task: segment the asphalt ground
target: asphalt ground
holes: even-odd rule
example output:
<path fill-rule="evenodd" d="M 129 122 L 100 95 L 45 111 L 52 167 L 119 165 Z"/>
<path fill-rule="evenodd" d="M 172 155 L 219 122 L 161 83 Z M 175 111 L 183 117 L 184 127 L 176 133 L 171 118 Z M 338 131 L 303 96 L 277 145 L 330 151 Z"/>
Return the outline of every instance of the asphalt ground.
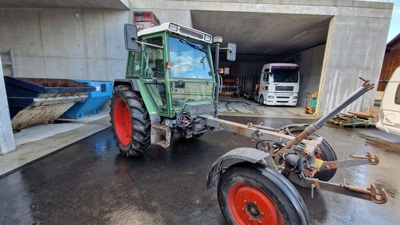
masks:
<path fill-rule="evenodd" d="M 124 158 L 119 154 L 110 129 L 107 129 L 66 147 L 0 179 L 0 224 L 182 224 L 197 224 L 217 225 L 226 224 L 218 205 L 216 189 L 206 190 L 206 176 L 213 162 L 229 150 L 239 147 L 255 147 L 248 138 L 225 132 L 209 132 L 198 139 L 181 139 L 173 140 L 171 146 L 167 149 L 152 145 L 141 158 Z M 376 166 L 362 166 L 339 169 L 331 182 L 342 182 L 346 177 L 347 183 L 366 188 L 373 181 L 377 187 L 384 187 L 389 196 L 389 202 L 381 206 L 367 201 L 324 191 L 315 191 L 313 200 L 309 189 L 297 187 L 307 206 L 312 224 L 348 224 L 353 225 L 399 224 L 400 218 L 399 212 L 400 204 L 400 176 L 397 170 L 400 159 L 400 137 L 389 135 L 373 128 L 340 128 L 333 125 L 327 125 L 318 132 L 334 147 L 339 159 L 347 158 L 349 154 L 364 154 L 368 151 L 379 156 L 382 162 Z M 292 123 L 308 123 L 314 120 L 265 118 L 221 117 L 221 118 L 243 123 L 251 122 L 255 124 L 262 122 L 266 126 L 277 127 Z"/>

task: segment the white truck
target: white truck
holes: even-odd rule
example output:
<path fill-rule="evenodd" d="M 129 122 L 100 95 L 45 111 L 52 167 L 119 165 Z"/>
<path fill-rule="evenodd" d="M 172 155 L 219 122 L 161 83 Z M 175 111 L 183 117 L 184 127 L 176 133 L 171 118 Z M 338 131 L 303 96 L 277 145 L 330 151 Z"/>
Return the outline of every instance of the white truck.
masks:
<path fill-rule="evenodd" d="M 270 63 L 263 66 L 258 87 L 256 87 L 256 94 L 254 100 L 263 105 L 267 105 L 272 106 L 276 105 L 285 106 L 296 106 L 297 104 L 300 78 L 299 67 L 297 64 L 287 63 Z"/>
<path fill-rule="evenodd" d="M 381 103 L 379 116 L 379 120 L 376 125 L 377 128 L 384 131 L 398 135 L 400 135 L 400 67 L 398 67 L 393 74 L 388 83 L 385 90 Z"/>

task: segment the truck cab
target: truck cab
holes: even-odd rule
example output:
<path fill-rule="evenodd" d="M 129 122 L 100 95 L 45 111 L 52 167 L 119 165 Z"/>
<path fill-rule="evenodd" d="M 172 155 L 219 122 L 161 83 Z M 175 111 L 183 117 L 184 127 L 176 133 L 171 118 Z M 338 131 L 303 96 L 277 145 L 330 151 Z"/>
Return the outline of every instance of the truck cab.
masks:
<path fill-rule="evenodd" d="M 286 106 L 296 106 L 297 104 L 300 78 L 299 67 L 297 64 L 285 63 L 270 63 L 263 66 L 260 78 L 257 100 L 262 105 L 266 105 L 273 106 L 277 105 Z"/>

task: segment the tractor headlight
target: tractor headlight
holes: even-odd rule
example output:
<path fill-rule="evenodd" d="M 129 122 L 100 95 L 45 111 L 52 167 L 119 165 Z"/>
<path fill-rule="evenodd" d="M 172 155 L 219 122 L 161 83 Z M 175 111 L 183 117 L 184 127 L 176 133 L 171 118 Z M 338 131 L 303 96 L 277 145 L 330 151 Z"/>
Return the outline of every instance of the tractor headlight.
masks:
<path fill-rule="evenodd" d="M 169 25 L 169 30 L 177 32 L 178 30 L 178 25 L 171 23 Z"/>
<path fill-rule="evenodd" d="M 207 42 L 211 42 L 211 36 L 209 35 L 205 35 L 204 40 Z"/>

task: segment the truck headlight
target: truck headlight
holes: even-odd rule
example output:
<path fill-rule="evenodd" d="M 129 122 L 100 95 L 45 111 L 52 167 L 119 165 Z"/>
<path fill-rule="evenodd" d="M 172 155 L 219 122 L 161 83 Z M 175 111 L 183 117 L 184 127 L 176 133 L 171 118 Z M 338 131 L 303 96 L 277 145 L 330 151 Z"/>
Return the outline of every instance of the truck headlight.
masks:
<path fill-rule="evenodd" d="M 293 96 L 293 99 L 297 99 L 299 97 L 297 96 Z"/>
<path fill-rule="evenodd" d="M 268 96 L 268 99 L 273 99 L 275 97 L 273 96 Z"/>

